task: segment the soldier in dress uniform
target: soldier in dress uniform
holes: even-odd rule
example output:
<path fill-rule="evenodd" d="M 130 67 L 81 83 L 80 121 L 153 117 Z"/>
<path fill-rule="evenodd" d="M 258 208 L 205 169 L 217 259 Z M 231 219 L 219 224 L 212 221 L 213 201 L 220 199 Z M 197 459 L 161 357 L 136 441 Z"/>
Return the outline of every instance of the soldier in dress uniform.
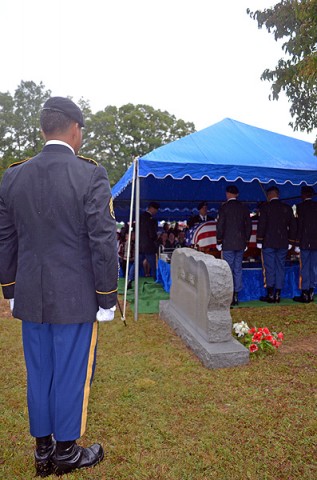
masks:
<path fill-rule="evenodd" d="M 317 281 L 317 202 L 312 199 L 315 193 L 313 188 L 309 186 L 303 186 L 301 189 L 302 203 L 297 205 L 296 210 L 298 221 L 295 252 L 300 253 L 300 281 L 301 295 L 293 298 L 294 301 L 305 303 L 314 302 L 314 292 Z"/>
<path fill-rule="evenodd" d="M 269 303 L 279 303 L 284 282 L 285 272 L 285 263 L 288 250 L 295 244 L 296 230 L 296 221 L 291 207 L 281 202 L 279 198 L 279 189 L 275 185 L 267 189 L 267 202 L 260 207 L 259 216 L 259 220 L 257 230 L 257 247 L 262 249 L 262 261 L 264 277 L 264 284 L 267 288 L 267 295 L 259 298 L 261 301 L 265 301 Z"/>
<path fill-rule="evenodd" d="M 205 201 L 203 201 L 199 203 L 197 208 L 198 208 L 199 213 L 198 214 L 191 217 L 188 221 L 188 227 L 191 228 L 196 225 L 202 223 L 206 221 L 212 220 L 212 217 L 207 215 L 208 207 L 208 203 Z"/>
<path fill-rule="evenodd" d="M 22 320 L 22 335 L 27 374 L 27 390 L 30 430 L 31 435 L 36 438 L 35 463 L 37 476 L 45 477 L 54 472 L 58 475 L 80 468 L 92 466 L 102 460 L 104 453 L 100 443 L 87 448 L 77 445 L 76 440 L 85 432 L 89 393 L 94 371 L 98 330 L 96 319 L 105 321 L 113 319 L 117 295 L 118 264 L 116 242 L 116 225 L 109 182 L 106 170 L 96 162 L 77 155 L 82 141 L 83 114 L 76 104 L 64 97 L 50 97 L 43 106 L 40 121 L 46 144 L 40 153 L 27 161 L 14 163 L 5 173 L 0 188 L 0 277 L 4 298 L 9 299 L 13 316 Z"/>
<path fill-rule="evenodd" d="M 139 236 L 139 264 L 144 266 L 145 262 L 148 262 L 153 279 L 156 280 L 156 253 L 158 249 L 158 237 L 157 233 L 158 229 L 158 223 L 155 217 L 160 207 L 158 203 L 154 201 L 149 203 L 147 210 L 140 215 Z M 131 289 L 135 274 L 135 264 L 134 262 L 129 272 L 127 289 Z"/>
<path fill-rule="evenodd" d="M 227 201 L 220 207 L 217 225 L 217 249 L 222 252 L 222 257 L 229 265 L 233 275 L 234 291 L 231 306 L 238 305 L 239 301 L 238 294 L 243 288 L 242 281 L 242 265 L 243 255 L 251 234 L 252 229 L 252 225 L 250 217 L 250 213 L 247 207 L 237 200 L 239 193 L 238 188 L 234 185 L 229 185 L 226 189 L 226 193 Z"/>

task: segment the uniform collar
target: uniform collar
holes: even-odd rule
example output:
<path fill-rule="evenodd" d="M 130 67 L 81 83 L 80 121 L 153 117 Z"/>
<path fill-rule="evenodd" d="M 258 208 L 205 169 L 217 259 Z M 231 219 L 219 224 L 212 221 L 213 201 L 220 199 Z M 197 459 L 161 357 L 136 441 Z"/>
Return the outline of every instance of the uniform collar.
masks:
<path fill-rule="evenodd" d="M 68 147 L 72 152 L 75 156 L 75 152 L 73 148 L 67 143 L 63 141 L 59 140 L 50 140 L 46 142 L 45 146 L 52 145 L 60 145 Z"/>

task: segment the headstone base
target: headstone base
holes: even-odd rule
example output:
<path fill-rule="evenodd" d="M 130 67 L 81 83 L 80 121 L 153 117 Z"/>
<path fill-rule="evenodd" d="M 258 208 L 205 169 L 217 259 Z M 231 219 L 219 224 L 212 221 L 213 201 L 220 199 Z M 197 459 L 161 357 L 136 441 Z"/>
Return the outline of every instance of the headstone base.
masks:
<path fill-rule="evenodd" d="M 228 341 L 214 343 L 208 342 L 186 322 L 182 318 L 180 314 L 174 309 L 170 301 L 160 301 L 160 307 L 159 312 L 160 318 L 170 325 L 173 329 L 193 351 L 205 366 L 212 369 L 240 366 L 248 363 L 249 359 L 249 352 L 240 342 L 233 338 Z"/>

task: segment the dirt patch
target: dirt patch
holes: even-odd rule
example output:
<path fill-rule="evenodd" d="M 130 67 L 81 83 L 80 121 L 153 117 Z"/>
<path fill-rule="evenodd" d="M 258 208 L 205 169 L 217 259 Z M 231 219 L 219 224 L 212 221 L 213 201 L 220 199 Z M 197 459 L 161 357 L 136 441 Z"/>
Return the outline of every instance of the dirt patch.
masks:
<path fill-rule="evenodd" d="M 308 338 L 292 340 L 293 341 L 287 341 L 283 342 L 283 343 L 279 350 L 282 354 L 294 353 L 296 351 L 301 353 L 306 352 L 310 353 L 317 354 L 317 335 L 315 334 L 311 334 Z"/>

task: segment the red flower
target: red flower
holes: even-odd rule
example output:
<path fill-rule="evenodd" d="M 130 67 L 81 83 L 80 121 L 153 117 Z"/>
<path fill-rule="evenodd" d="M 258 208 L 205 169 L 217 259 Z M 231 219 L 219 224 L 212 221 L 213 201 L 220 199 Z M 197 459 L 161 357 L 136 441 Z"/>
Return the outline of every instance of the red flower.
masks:
<path fill-rule="evenodd" d="M 250 352 L 253 353 L 257 351 L 258 350 L 258 346 L 254 344 L 251 344 L 249 348 Z"/>
<path fill-rule="evenodd" d="M 254 327 L 250 329 L 249 329 L 248 333 L 252 335 L 255 333 L 257 332 L 255 331 L 257 331 L 255 327 Z"/>
<path fill-rule="evenodd" d="M 257 332 L 253 335 L 252 340 L 252 342 L 260 342 L 262 338 L 262 334 L 261 332 Z"/>
<path fill-rule="evenodd" d="M 284 340 L 284 334 L 281 332 L 280 331 L 277 335 L 277 338 L 281 340 Z"/>
<path fill-rule="evenodd" d="M 270 330 L 266 327 L 264 328 L 263 329 L 263 333 L 266 335 L 270 335 Z"/>
<path fill-rule="evenodd" d="M 267 340 L 267 341 L 272 343 L 273 339 L 274 339 L 272 335 L 267 335 L 265 336 L 265 340 Z"/>

